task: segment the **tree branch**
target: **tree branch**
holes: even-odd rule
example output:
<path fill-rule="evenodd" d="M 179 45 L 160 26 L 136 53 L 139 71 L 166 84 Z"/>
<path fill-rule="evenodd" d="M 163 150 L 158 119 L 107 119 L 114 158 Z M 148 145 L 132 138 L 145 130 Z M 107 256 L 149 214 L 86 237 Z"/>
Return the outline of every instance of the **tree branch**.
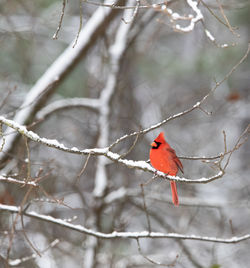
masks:
<path fill-rule="evenodd" d="M 82 155 L 90 155 L 88 154 L 97 155 L 101 155 L 105 156 L 111 160 L 119 163 L 123 164 L 129 168 L 135 168 L 150 172 L 162 178 L 169 180 L 174 180 L 178 182 L 195 183 L 207 183 L 222 177 L 224 174 L 223 170 L 214 176 L 207 178 L 202 178 L 194 180 L 172 176 L 168 175 L 168 176 L 162 172 L 155 170 L 151 165 L 144 161 L 135 161 L 121 158 L 119 154 L 111 152 L 108 147 L 104 148 L 96 148 L 80 150 L 75 147 L 70 148 L 61 143 L 54 139 L 41 138 L 37 134 L 32 131 L 28 131 L 25 126 L 21 126 L 15 122 L 7 119 L 1 116 L 0 117 L 0 122 L 16 130 L 21 134 L 30 139 L 34 141 L 42 144 L 65 152 L 77 154 Z"/>
<path fill-rule="evenodd" d="M 117 232 L 115 231 L 111 233 L 104 233 L 92 230 L 85 227 L 81 225 L 75 225 L 68 222 L 67 221 L 50 216 L 37 213 L 33 211 L 29 212 L 24 211 L 22 214 L 29 217 L 41 220 L 46 222 L 53 223 L 66 228 L 82 233 L 93 236 L 97 238 L 106 239 L 112 239 L 117 238 L 124 239 L 153 238 L 163 238 L 176 239 L 193 240 L 206 242 L 210 242 L 231 244 L 238 243 L 250 239 L 250 233 L 242 236 L 236 236 L 229 238 L 220 238 L 204 236 L 192 235 L 184 235 L 176 233 L 172 233 L 150 232 L 146 231 L 136 232 Z M 0 210 L 5 211 L 12 213 L 20 213 L 20 207 L 4 205 L 0 205 Z"/>
<path fill-rule="evenodd" d="M 68 47 L 53 63 L 30 90 L 14 119 L 18 124 L 26 124 L 38 106 L 53 93 L 56 87 L 86 54 L 96 40 L 101 35 L 107 30 L 107 26 L 118 13 L 117 11 L 110 9 L 104 9 L 103 7 L 99 7 L 88 21 L 78 37 L 78 45 L 73 49 L 74 40 Z M 18 136 L 17 133 L 9 135 L 6 139 L 5 151 L 9 152 Z M 0 152 L 0 160 L 7 156 L 1 152 Z M 121 0 L 116 0 L 115 5 L 123 1 Z M 9 132 L 7 128 L 6 133 Z"/>

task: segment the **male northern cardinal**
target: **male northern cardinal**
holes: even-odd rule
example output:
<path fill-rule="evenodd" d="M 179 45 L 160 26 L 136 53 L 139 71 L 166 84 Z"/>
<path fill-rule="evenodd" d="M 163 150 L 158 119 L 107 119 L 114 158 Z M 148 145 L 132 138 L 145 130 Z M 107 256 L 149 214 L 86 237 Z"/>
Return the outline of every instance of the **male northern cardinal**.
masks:
<path fill-rule="evenodd" d="M 153 167 L 158 170 L 167 174 L 167 175 L 176 176 L 179 169 L 183 174 L 183 166 L 181 162 L 177 156 L 176 155 L 175 150 L 171 148 L 169 144 L 165 141 L 164 134 L 165 133 L 161 132 L 151 145 L 152 146 L 150 152 L 150 161 Z M 178 198 L 177 189 L 175 181 L 171 181 L 170 184 L 171 184 L 172 198 L 174 205 L 178 206 L 179 204 Z"/>

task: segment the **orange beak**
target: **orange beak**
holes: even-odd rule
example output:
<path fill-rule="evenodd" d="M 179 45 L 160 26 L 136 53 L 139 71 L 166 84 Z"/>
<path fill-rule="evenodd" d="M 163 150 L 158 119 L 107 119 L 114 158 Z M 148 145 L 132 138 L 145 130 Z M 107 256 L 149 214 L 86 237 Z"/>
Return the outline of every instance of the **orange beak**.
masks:
<path fill-rule="evenodd" d="M 151 147 L 156 147 L 158 145 L 154 142 L 152 142 L 151 145 Z"/>

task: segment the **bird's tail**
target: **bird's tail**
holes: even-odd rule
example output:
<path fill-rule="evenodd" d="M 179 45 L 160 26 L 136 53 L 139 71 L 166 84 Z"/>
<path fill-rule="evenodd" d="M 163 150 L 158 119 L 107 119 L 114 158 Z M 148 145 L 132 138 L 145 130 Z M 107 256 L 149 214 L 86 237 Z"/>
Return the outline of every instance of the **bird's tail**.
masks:
<path fill-rule="evenodd" d="M 177 206 L 179 205 L 178 195 L 177 190 L 176 183 L 175 181 L 171 181 L 170 183 L 171 185 L 172 196 L 172 200 L 174 205 Z"/>

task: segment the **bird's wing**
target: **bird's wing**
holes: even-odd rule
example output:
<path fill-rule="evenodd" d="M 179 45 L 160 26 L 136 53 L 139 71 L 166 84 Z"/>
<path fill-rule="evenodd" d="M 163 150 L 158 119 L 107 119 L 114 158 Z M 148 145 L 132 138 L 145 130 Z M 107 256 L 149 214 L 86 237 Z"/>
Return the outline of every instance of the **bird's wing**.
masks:
<path fill-rule="evenodd" d="M 173 160 L 181 172 L 184 174 L 183 170 L 183 166 L 181 162 L 177 156 L 175 150 L 171 148 L 167 148 L 166 150 L 170 152 L 171 152 L 173 159 Z"/>
<path fill-rule="evenodd" d="M 184 175 L 183 166 L 181 162 L 177 156 L 175 156 L 174 160 L 178 167 L 180 171 L 181 171 Z"/>

